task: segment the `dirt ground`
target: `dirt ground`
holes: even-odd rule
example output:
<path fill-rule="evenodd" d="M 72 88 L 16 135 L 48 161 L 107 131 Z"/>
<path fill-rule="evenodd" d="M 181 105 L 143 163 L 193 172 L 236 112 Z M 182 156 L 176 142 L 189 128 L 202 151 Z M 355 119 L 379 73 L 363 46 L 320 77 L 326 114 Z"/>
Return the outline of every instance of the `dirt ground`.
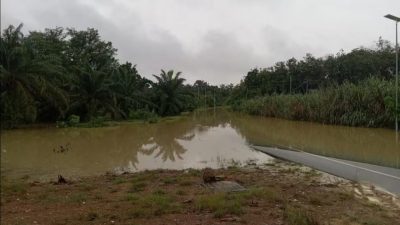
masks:
<path fill-rule="evenodd" d="M 29 178 L 13 181 L 2 178 L 1 201 L 1 224 L 6 225 L 45 224 L 124 224 L 128 225 L 181 224 L 189 225 L 194 224 L 248 224 L 263 225 L 294 224 L 298 225 L 333 224 L 347 224 L 351 225 L 362 224 L 391 225 L 400 224 L 400 202 L 398 197 L 379 191 L 372 187 L 360 185 L 306 168 L 283 162 L 277 162 L 258 166 L 232 167 L 213 171 L 226 180 L 236 181 L 248 190 L 236 193 L 215 192 L 203 186 L 202 170 L 192 170 L 176 171 L 164 170 L 148 171 L 132 174 L 114 175 L 110 174 L 94 177 L 81 178 L 71 181 L 67 184 L 41 183 L 29 181 Z"/>

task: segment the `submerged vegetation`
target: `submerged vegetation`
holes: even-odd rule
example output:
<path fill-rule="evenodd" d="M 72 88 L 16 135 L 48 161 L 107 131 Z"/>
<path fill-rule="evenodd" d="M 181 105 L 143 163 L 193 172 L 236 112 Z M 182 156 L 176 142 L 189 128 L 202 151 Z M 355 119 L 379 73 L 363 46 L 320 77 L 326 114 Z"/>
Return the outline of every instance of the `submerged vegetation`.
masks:
<path fill-rule="evenodd" d="M 23 124 L 57 122 L 58 127 L 77 126 L 105 126 L 109 120 L 144 120 L 150 122 L 157 122 L 159 117 L 176 115 L 202 107 L 229 105 L 235 110 L 257 115 L 278 117 L 296 120 L 318 121 L 323 123 L 373 127 L 393 127 L 395 113 L 400 112 L 395 106 L 393 74 L 395 50 L 389 42 L 379 39 L 376 48 L 357 48 L 348 53 L 340 52 L 336 54 L 318 58 L 308 54 L 301 60 L 292 58 L 284 62 L 278 62 L 273 67 L 251 69 L 239 84 L 214 86 L 202 80 L 198 80 L 192 84 L 186 84 L 181 72 L 167 71 L 161 70 L 160 75 L 153 75 L 154 81 L 141 76 L 138 72 L 135 65 L 129 62 L 121 63 L 117 59 L 117 51 L 110 42 L 102 40 L 97 30 L 93 29 L 81 30 L 58 28 L 41 31 L 32 31 L 27 35 L 22 34 L 22 24 L 16 27 L 10 26 L 4 30 L 0 41 L 1 123 L 3 128 L 11 128 Z"/>

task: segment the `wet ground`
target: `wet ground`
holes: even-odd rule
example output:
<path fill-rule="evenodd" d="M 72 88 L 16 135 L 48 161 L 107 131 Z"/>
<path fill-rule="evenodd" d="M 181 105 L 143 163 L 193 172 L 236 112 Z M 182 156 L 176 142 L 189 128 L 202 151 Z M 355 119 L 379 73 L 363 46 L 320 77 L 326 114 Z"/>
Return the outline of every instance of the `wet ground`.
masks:
<path fill-rule="evenodd" d="M 112 174 L 77 179 L 63 185 L 48 183 L 29 182 L 25 180 L 2 180 L 2 197 L 1 224 L 151 224 L 307 224 L 347 224 L 351 225 L 366 224 L 400 224 L 400 207 L 398 198 L 368 187 L 359 185 L 337 177 L 315 171 L 307 167 L 278 161 L 263 165 L 239 167 L 232 165 L 224 169 L 216 169 L 214 173 L 228 181 L 237 182 L 247 189 L 244 191 L 232 193 L 221 192 L 204 187 L 202 180 L 202 171 L 192 169 L 183 171 L 167 170 L 146 171 L 133 174 L 112 175 Z"/>

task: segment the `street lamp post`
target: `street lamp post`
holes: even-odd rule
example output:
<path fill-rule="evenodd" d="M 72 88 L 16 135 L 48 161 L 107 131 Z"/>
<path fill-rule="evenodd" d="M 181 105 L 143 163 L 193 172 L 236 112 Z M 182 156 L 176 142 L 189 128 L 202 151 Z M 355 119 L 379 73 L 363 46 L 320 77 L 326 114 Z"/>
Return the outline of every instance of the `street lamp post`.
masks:
<path fill-rule="evenodd" d="M 399 60 L 398 56 L 399 52 L 398 39 L 398 22 L 400 22 L 400 18 L 392 15 L 390 14 L 388 14 L 384 17 L 394 21 L 395 21 L 396 29 L 396 44 L 395 48 L 396 54 L 396 92 L 395 117 L 395 128 L 397 133 L 398 131 L 398 93 L 398 89 L 399 71 L 398 73 L 399 67 Z"/>

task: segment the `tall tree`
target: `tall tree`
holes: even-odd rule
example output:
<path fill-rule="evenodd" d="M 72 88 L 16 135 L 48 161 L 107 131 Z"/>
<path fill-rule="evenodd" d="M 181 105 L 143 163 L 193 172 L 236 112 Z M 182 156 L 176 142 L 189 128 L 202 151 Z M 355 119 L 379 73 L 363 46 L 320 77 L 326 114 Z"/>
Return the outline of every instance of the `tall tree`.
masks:
<path fill-rule="evenodd" d="M 67 106 L 67 98 L 64 92 L 50 81 L 49 83 L 49 77 L 57 77 L 61 74 L 60 67 L 57 66 L 56 63 L 45 57 L 40 57 L 36 54 L 35 47 L 32 42 L 27 42 L 24 37 L 21 31 L 23 25 L 21 23 L 18 27 L 10 26 L 4 31 L 0 41 L 0 62 L 1 98 L 1 107 L 2 121 L 6 121 L 11 125 L 22 122 L 35 122 L 37 115 L 37 102 L 41 99 L 46 101 L 54 105 L 62 116 Z"/>
<path fill-rule="evenodd" d="M 184 110 L 185 106 L 185 102 L 189 101 L 190 94 L 185 91 L 183 83 L 184 83 L 185 79 L 180 77 L 181 72 L 177 72 L 175 75 L 173 70 L 169 70 L 168 73 L 161 69 L 161 75 L 152 75 L 156 78 L 157 82 L 153 84 L 154 92 L 155 96 L 154 101 L 157 106 L 157 110 L 159 114 L 163 116 L 168 115 L 174 115 L 178 114 Z"/>
<path fill-rule="evenodd" d="M 68 47 L 66 53 L 68 60 L 68 64 L 72 66 L 83 66 L 81 67 L 90 66 L 94 70 L 98 71 L 102 71 L 110 73 L 116 68 L 118 63 L 114 56 L 115 56 L 117 50 L 113 47 L 111 42 L 106 42 L 102 40 L 97 30 L 90 28 L 85 31 L 77 31 L 74 29 L 69 29 L 67 33 L 69 39 L 68 43 Z"/>
<path fill-rule="evenodd" d="M 138 73 L 135 66 L 128 62 L 119 66 L 113 73 L 111 79 L 111 88 L 117 100 L 118 107 L 121 109 L 122 117 L 127 118 L 131 110 L 138 110 L 145 107 L 152 108 L 153 106 L 148 98 L 150 81 L 146 79 L 141 77 Z"/>
<path fill-rule="evenodd" d="M 90 65 L 86 65 L 86 67 L 82 68 L 76 68 L 76 72 L 71 84 L 71 102 L 70 113 L 78 114 L 82 118 L 85 120 L 90 120 L 96 116 L 103 115 L 108 112 L 115 116 L 121 111 L 116 107 L 115 100 L 112 95 L 112 92 L 110 88 L 110 81 L 109 76 L 105 73 L 101 71 L 97 71 L 93 69 Z"/>

